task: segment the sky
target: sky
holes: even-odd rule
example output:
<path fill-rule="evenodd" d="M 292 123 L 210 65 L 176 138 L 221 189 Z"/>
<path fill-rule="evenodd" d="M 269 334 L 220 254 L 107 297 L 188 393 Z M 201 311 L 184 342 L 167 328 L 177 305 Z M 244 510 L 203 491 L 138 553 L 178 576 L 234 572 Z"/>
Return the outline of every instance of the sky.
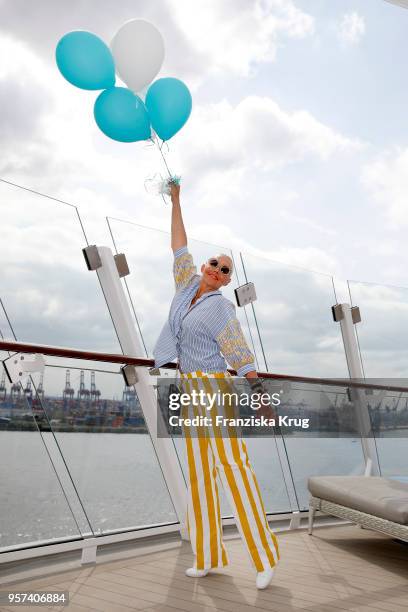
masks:
<path fill-rule="evenodd" d="M 360 305 L 363 319 L 359 332 L 368 376 L 405 375 L 405 319 L 408 315 L 408 256 L 405 248 L 408 219 L 405 193 L 408 186 L 407 82 L 404 58 L 408 45 L 408 11 L 381 0 L 139 0 L 73 0 L 69 2 L 0 0 L 0 107 L 3 115 L 0 124 L 0 177 L 76 205 L 89 243 L 113 246 L 106 217 L 115 218 L 111 226 L 119 250 L 125 250 L 131 264 L 132 305 L 150 351 L 171 299 L 171 253 L 167 249 L 171 207 L 145 190 L 145 180 L 165 170 L 157 151 L 143 143 L 123 144 L 108 139 L 93 122 L 93 106 L 98 93 L 77 89 L 64 80 L 55 64 L 55 47 L 62 35 L 77 28 L 92 31 L 109 44 L 119 27 L 130 18 L 148 19 L 161 31 L 165 44 L 165 60 L 159 75 L 181 78 L 191 90 L 194 110 L 184 128 L 168 142 L 167 158 L 172 172 L 182 175 L 181 198 L 188 236 L 201 260 L 213 254 L 206 242 L 232 250 L 237 260 L 241 251 L 249 279 L 256 280 L 258 298 L 255 309 L 270 370 L 299 374 L 344 376 L 345 366 L 338 329 L 330 318 L 330 306 L 337 301 L 350 301 L 346 281 L 351 279 L 351 299 Z M 4 183 L 0 186 L 2 225 L 0 236 L 3 265 L 2 300 L 20 340 L 117 351 L 117 343 L 96 282 L 83 267 L 81 250 L 85 245 L 75 208 L 26 194 Z M 261 355 L 253 312 L 238 314 Z M 245 280 L 239 264 L 237 284 Z M 2 331 L 7 336 L 7 323 L 3 314 Z M 392 360 L 398 366 L 384 368 Z"/>

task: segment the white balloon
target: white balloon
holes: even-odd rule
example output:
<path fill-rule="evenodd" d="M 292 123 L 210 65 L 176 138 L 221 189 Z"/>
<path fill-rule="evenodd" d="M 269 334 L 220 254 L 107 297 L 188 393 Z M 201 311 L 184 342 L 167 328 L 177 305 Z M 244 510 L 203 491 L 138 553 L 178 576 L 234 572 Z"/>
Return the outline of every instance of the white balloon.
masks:
<path fill-rule="evenodd" d="M 127 22 L 118 30 L 111 43 L 111 48 L 115 63 L 116 70 L 119 76 L 130 89 L 137 93 L 151 83 L 160 70 L 164 59 L 164 41 L 159 31 L 154 25 L 147 21 L 139 19 L 134 19 Z"/>

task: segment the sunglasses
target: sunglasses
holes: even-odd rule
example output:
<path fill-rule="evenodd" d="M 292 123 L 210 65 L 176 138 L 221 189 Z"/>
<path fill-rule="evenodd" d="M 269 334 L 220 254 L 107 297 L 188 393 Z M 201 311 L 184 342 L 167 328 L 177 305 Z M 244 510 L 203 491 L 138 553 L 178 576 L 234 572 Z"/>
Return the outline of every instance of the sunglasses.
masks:
<path fill-rule="evenodd" d="M 231 273 L 231 269 L 228 266 L 224 265 L 220 267 L 219 266 L 219 262 L 217 259 L 213 258 L 208 260 L 208 264 L 211 266 L 220 270 L 222 274 L 226 275 L 226 276 L 230 274 Z"/>

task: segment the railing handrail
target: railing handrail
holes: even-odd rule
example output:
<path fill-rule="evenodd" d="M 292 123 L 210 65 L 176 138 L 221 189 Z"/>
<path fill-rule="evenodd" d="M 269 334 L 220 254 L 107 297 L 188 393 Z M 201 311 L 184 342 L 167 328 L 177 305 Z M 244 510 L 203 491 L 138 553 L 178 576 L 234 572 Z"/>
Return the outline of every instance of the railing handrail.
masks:
<path fill-rule="evenodd" d="M 122 364 L 153 368 L 155 360 L 143 358 L 136 358 L 128 355 L 103 353 L 92 351 L 85 351 L 71 348 L 25 343 L 21 342 L 0 340 L 0 350 L 26 353 L 31 354 L 39 354 L 52 356 Z M 393 391 L 408 392 L 408 387 L 389 385 L 379 385 L 361 382 L 349 379 L 338 379 L 300 376 L 266 372 L 257 372 L 258 376 L 266 379 L 285 380 L 293 382 L 303 382 L 313 384 L 320 384 L 330 386 L 342 386 L 378 390 L 388 390 Z M 168 363 L 161 366 L 164 369 L 177 369 L 176 363 Z M 234 376 L 238 373 L 234 370 L 228 368 L 228 372 Z"/>

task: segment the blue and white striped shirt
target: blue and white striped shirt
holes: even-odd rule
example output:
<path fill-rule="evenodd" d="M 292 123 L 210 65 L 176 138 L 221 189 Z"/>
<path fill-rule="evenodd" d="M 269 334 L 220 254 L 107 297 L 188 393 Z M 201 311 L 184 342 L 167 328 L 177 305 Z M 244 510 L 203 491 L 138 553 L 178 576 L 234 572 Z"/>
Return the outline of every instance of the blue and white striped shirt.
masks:
<path fill-rule="evenodd" d="M 223 296 L 219 289 L 205 293 L 190 307 L 191 302 L 198 289 L 202 277 L 198 274 L 191 255 L 185 245 L 174 252 L 174 274 L 176 293 L 172 301 L 168 319 L 159 337 L 154 349 L 155 366 L 159 367 L 178 358 L 181 371 L 185 373 L 201 370 L 208 373 L 226 371 L 228 363 L 241 376 L 255 369 L 254 358 L 246 342 L 236 315 L 235 305 Z"/>

